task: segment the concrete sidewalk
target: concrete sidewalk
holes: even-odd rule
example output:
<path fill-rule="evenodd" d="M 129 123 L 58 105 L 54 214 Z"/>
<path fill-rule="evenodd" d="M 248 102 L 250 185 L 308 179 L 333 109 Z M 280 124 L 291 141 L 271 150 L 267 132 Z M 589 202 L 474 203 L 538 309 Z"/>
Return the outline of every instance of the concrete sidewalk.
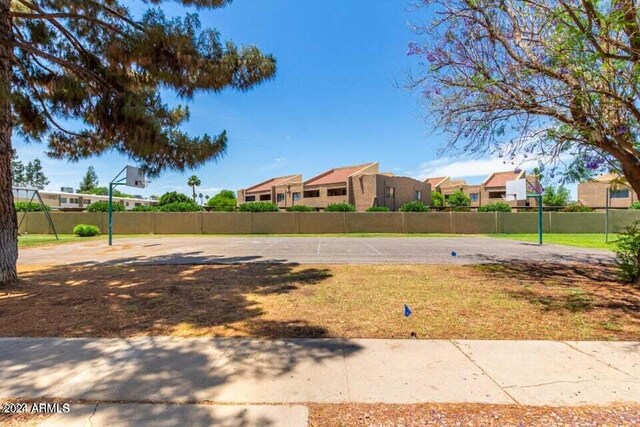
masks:
<path fill-rule="evenodd" d="M 640 342 L 477 341 L 377 340 L 307 339 L 275 340 L 216 338 L 143 337 L 123 339 L 0 338 L 0 397 L 83 399 L 94 401 L 189 403 L 206 401 L 224 404 L 292 403 L 313 402 L 404 403 L 437 402 L 509 403 L 556 406 L 621 402 L 640 402 Z"/>
<path fill-rule="evenodd" d="M 192 426 L 213 426 L 238 427 L 259 426 L 298 427 L 306 426 L 308 422 L 308 410 L 305 406 L 243 405 L 224 406 L 216 405 L 177 405 L 155 404 L 99 404 L 83 405 L 71 404 L 69 414 L 56 414 L 39 423 L 39 427 L 55 427 L 59 426 L 70 427 L 109 427 L 116 426 L 120 427 L 135 426 L 173 427 Z"/>

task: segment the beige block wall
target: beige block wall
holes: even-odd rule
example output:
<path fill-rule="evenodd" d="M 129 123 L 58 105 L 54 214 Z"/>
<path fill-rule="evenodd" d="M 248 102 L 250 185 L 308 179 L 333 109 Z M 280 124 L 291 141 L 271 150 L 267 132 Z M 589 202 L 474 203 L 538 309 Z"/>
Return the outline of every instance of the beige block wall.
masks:
<path fill-rule="evenodd" d="M 151 212 L 113 212 L 113 234 L 153 234 L 155 230 L 156 215 Z M 108 228 L 104 228 L 103 233 L 108 233 Z"/>
<path fill-rule="evenodd" d="M 155 223 L 154 234 L 198 234 L 202 233 L 202 212 L 155 212 Z M 135 218 L 133 215 L 131 218 Z"/>
<path fill-rule="evenodd" d="M 294 234 L 298 232 L 297 217 L 296 212 L 262 212 L 260 213 L 255 213 L 251 215 L 251 233 L 258 234 Z"/>
<path fill-rule="evenodd" d="M 347 232 L 352 233 L 403 233 L 404 231 L 402 214 L 387 212 L 357 212 L 345 214 L 345 223 Z"/>
<path fill-rule="evenodd" d="M 321 213 L 303 212 L 298 213 L 299 221 L 299 232 L 303 234 L 339 233 L 345 233 L 346 231 L 345 219 L 346 215 L 344 212 L 325 212 Z"/>
<path fill-rule="evenodd" d="M 497 229 L 497 221 L 495 213 L 460 212 L 455 213 L 451 212 L 451 219 L 452 223 L 451 228 L 451 232 L 455 234 L 474 234 L 495 233 Z"/>
<path fill-rule="evenodd" d="M 202 212 L 202 234 L 247 234 L 251 233 L 251 228 L 252 214 L 249 212 Z"/>
<path fill-rule="evenodd" d="M 451 233 L 451 215 L 447 212 L 433 212 L 425 213 L 411 212 L 401 213 L 402 217 L 403 215 L 405 233 Z"/>
<path fill-rule="evenodd" d="M 310 234 L 366 232 L 393 233 L 537 233 L 537 213 L 488 213 L 440 212 L 418 213 L 368 213 L 364 212 L 346 213 L 284 213 L 206 212 L 166 213 L 130 213 L 120 212 L 114 214 L 114 234 L 144 234 L 152 232 L 158 234 L 233 234 L 264 233 L 285 234 L 306 233 Z M 547 212 L 544 216 L 544 232 L 561 233 L 603 233 L 605 212 L 579 213 Z M 92 224 L 98 226 L 104 235 L 107 231 L 107 213 L 71 212 L 55 212 L 50 213 L 59 234 L 70 234 L 76 224 Z M 20 233 L 41 234 L 50 233 L 45 215 L 41 212 L 25 213 L 25 219 L 20 229 Z M 609 212 L 609 231 L 614 232 L 619 228 L 640 219 L 640 211 L 625 210 Z"/>

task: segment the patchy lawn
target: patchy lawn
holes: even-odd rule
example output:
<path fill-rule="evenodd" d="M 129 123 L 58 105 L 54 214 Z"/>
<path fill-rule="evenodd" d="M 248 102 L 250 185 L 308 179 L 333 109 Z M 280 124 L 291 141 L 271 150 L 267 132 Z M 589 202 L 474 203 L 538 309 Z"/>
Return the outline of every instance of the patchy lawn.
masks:
<path fill-rule="evenodd" d="M 592 234 L 570 234 L 548 233 L 543 233 L 543 244 L 548 243 L 587 248 L 604 249 L 614 250 L 615 245 L 611 244 L 618 238 L 618 234 L 609 234 L 609 243 L 605 243 L 605 237 L 604 233 Z M 487 234 L 486 236 L 498 238 L 503 238 L 538 243 L 538 234 Z"/>
<path fill-rule="evenodd" d="M 72 234 L 58 234 L 59 240 L 56 239 L 55 235 L 51 234 L 25 234 L 18 237 L 18 244 L 19 248 L 25 248 L 37 246 L 70 243 L 75 243 L 92 240 L 105 239 L 105 236 L 83 237 L 76 236 Z"/>
<path fill-rule="evenodd" d="M 0 336 L 117 337 L 148 335 L 209 336 L 408 338 L 413 331 L 422 339 L 493 339 L 640 340 L 640 289 L 611 281 L 615 274 L 612 267 L 603 265 L 526 264 L 470 266 L 404 265 L 307 265 L 254 263 L 239 265 L 182 265 L 87 267 L 46 267 L 22 272 L 22 282 L 0 291 Z M 410 318 L 402 316 L 405 302 L 414 311 Z"/>
<path fill-rule="evenodd" d="M 640 406 L 574 407 L 539 407 L 507 405 L 461 404 L 414 404 L 410 405 L 388 404 L 312 404 L 308 406 L 310 411 L 309 426 L 387 426 L 391 427 L 400 426 L 536 426 L 544 427 L 563 426 L 637 426 L 640 422 Z"/>

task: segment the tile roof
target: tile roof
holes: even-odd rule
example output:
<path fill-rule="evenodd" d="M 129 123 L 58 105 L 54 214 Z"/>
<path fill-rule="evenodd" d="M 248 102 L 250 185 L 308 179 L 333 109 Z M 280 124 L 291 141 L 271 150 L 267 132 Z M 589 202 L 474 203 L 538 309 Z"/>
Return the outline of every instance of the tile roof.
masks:
<path fill-rule="evenodd" d="M 255 185 L 246 189 L 245 192 L 248 193 L 256 193 L 261 192 L 270 191 L 273 186 L 284 183 L 298 176 L 299 175 L 289 175 L 291 176 L 275 177 L 268 180 Z"/>
<path fill-rule="evenodd" d="M 496 172 L 489 176 L 484 183 L 485 187 L 505 187 L 507 181 L 519 179 L 524 177 L 524 170 L 520 171 L 514 171 Z"/>
<path fill-rule="evenodd" d="M 440 184 L 449 177 L 443 176 L 445 177 L 436 177 L 428 178 L 423 182 L 425 182 L 433 186 L 436 186 Z"/>
<path fill-rule="evenodd" d="M 366 164 L 330 169 L 304 182 L 305 186 L 323 185 L 328 184 L 346 183 L 348 177 L 368 166 L 374 165 L 375 163 Z"/>
<path fill-rule="evenodd" d="M 467 185 L 466 181 L 462 179 L 458 179 L 460 180 L 451 180 L 448 182 L 447 183 L 446 188 L 457 187 L 463 186 Z"/>

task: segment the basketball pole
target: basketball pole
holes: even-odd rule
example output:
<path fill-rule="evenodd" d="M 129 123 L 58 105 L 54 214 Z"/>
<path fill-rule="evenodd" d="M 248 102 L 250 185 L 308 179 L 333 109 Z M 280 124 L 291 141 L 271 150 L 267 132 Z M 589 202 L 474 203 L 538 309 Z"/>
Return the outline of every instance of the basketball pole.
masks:
<path fill-rule="evenodd" d="M 538 239 L 539 245 L 542 245 L 543 243 L 543 204 L 542 202 L 543 198 L 542 194 L 537 194 L 538 210 Z"/>
<path fill-rule="evenodd" d="M 109 198 L 108 205 L 108 242 L 109 246 L 112 246 L 113 234 L 113 188 L 124 183 L 122 181 L 127 178 L 118 179 L 120 176 L 127 168 L 126 165 L 116 176 L 109 184 L 109 190 L 108 194 Z"/>

